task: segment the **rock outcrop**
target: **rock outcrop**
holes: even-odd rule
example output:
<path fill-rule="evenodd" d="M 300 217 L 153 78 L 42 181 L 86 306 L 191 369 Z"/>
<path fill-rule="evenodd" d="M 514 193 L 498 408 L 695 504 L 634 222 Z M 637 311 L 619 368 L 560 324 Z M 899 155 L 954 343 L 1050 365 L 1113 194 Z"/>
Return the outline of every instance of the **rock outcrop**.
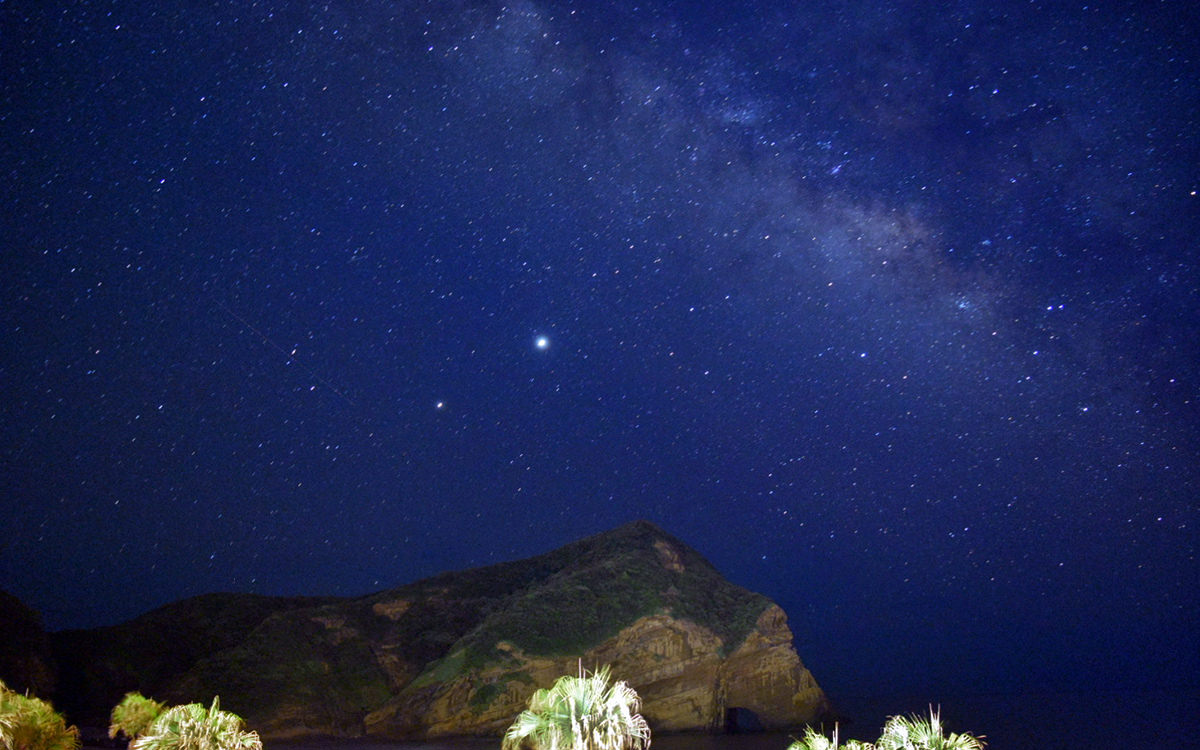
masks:
<path fill-rule="evenodd" d="M 724 641 L 707 628 L 662 614 L 642 617 L 610 639 L 576 657 L 547 658 L 527 655 L 510 643 L 499 644 L 506 657 L 502 662 L 456 677 L 429 688 L 407 691 L 365 718 L 368 733 L 389 736 L 411 736 L 414 730 L 423 736 L 501 734 L 523 708 L 534 688 L 548 686 L 560 675 L 574 673 L 580 663 L 590 665 L 611 664 L 614 673 L 635 687 L 644 701 L 643 714 L 656 731 L 725 731 L 741 711 L 743 725 L 761 729 L 783 729 L 814 720 L 828 709 L 826 698 L 793 649 L 783 610 L 769 604 L 746 639 L 731 655 L 723 655 Z M 413 716 L 421 717 L 420 727 L 411 725 Z"/>
<path fill-rule="evenodd" d="M 91 696 L 117 696 L 133 688 L 168 702 L 206 700 L 219 693 L 223 706 L 242 715 L 251 727 L 272 738 L 326 735 L 411 739 L 503 733 L 535 689 L 579 668 L 611 664 L 615 676 L 630 683 L 643 698 L 643 713 L 655 731 L 722 731 L 730 726 L 784 729 L 818 719 L 829 711 L 826 698 L 796 653 L 783 611 L 764 597 L 728 583 L 702 556 L 647 522 L 636 522 L 530 559 L 442 575 L 385 592 L 350 600 L 249 600 L 229 595 L 229 608 L 241 608 L 242 616 L 222 615 L 219 595 L 209 595 L 203 607 L 171 605 L 176 615 L 203 609 L 204 620 L 171 624 L 172 632 L 189 632 L 193 648 L 182 661 L 178 652 L 140 651 L 131 633 L 146 633 L 148 619 L 163 622 L 163 609 L 116 628 L 64 634 L 63 644 L 92 663 L 132 665 L 122 673 L 90 674 Z M 221 636 L 204 632 L 205 623 L 228 623 Z M 106 652 L 119 643 L 121 655 Z"/>

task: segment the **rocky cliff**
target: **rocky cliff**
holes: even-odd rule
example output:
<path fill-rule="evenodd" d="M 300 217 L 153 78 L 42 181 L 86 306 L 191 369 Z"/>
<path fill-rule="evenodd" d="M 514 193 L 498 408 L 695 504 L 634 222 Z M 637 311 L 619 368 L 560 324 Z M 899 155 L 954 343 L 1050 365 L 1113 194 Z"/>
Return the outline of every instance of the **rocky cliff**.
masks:
<path fill-rule="evenodd" d="M 783 728 L 803 724 L 828 712 L 827 700 L 795 652 L 784 612 L 765 598 L 729 583 L 700 555 L 648 522 L 636 522 L 530 559 L 443 575 L 384 592 L 350 600 L 308 600 L 212 595 L 199 604 L 180 603 L 114 628 L 56 635 L 60 664 L 75 664 L 61 682 L 86 685 L 88 694 L 75 697 L 79 712 L 105 715 L 124 691 L 135 689 L 169 702 L 206 700 L 214 694 L 266 736 L 367 735 L 397 739 L 501 734 L 535 690 L 578 668 L 612 664 L 614 675 L 632 684 L 644 700 L 643 712 L 655 731 L 722 731 L 733 721 L 743 727 Z M 154 642 L 148 620 L 187 638 L 187 644 Z"/>

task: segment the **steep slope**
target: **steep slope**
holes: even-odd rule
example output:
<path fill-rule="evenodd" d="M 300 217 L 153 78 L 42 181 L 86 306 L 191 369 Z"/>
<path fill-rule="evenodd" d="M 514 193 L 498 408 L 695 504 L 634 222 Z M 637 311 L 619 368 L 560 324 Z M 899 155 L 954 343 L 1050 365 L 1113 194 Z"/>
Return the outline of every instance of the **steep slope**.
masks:
<path fill-rule="evenodd" d="M 500 733 L 521 709 L 530 692 L 583 663 L 587 666 L 609 663 L 644 696 L 646 716 L 657 730 L 721 730 L 731 716 L 767 727 L 791 726 L 813 719 L 828 708 L 823 695 L 796 655 L 783 612 L 765 598 L 729 583 L 697 553 L 648 522 L 636 522 L 529 559 L 443 575 L 355 600 L 259 601 L 258 615 L 237 620 L 224 641 L 198 652 L 171 655 L 170 667 L 158 667 L 159 679 L 135 686 L 173 702 L 221 694 L 222 705 L 245 716 L 252 727 L 273 738 L 323 734 L 401 738 Z M 129 643 L 120 634 L 127 624 L 107 635 L 106 643 Z M 142 676 L 155 672 L 150 664 L 141 664 Z"/>
<path fill-rule="evenodd" d="M 43 627 L 40 615 L 7 591 L 0 590 L 0 679 L 13 691 L 45 698 L 51 695 L 55 686 L 55 671 L 50 639 Z"/>
<path fill-rule="evenodd" d="M 271 615 L 335 600 L 309 597 L 272 597 L 249 594 L 222 593 L 197 596 L 166 605 L 117 626 L 52 633 L 51 640 L 60 675 L 55 704 L 79 724 L 107 726 L 110 709 L 130 690 L 182 700 L 188 696 L 170 692 L 167 688 L 205 656 L 236 646 Z"/>

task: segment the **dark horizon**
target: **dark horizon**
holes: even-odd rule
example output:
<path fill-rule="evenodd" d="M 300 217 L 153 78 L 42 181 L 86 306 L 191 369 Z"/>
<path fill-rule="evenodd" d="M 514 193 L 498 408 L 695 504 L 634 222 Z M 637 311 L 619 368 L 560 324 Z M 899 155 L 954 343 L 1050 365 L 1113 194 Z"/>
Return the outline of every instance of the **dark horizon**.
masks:
<path fill-rule="evenodd" d="M 816 2 L 784 7 L 738 2 L 600 7 L 575 2 L 223 3 L 173 8 L 84 0 L 61 7 L 10 1 L 0 14 L 8 73 L 0 81 L 3 187 L 0 329 L 0 586 L 42 613 L 50 630 L 113 624 L 184 597 L 209 592 L 357 596 L 449 571 L 527 557 L 644 517 L 697 550 L 731 581 L 773 599 L 787 611 L 799 654 L 829 695 L 1039 693 L 1075 688 L 1197 688 L 1200 671 L 1197 527 L 1200 522 L 1200 203 L 1197 8 L 1171 3 L 1092 6 Z"/>

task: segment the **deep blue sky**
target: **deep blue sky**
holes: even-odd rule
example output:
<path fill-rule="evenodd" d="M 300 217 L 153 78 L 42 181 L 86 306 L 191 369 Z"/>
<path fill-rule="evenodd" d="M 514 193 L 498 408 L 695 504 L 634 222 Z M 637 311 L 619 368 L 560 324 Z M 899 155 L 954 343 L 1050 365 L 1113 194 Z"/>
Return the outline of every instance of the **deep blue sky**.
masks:
<path fill-rule="evenodd" d="M 1 256 L 0 263 L 0 584 L 41 611 L 52 629 L 114 623 L 187 595 L 211 591 L 361 595 L 441 571 L 524 557 L 637 518 L 648 518 L 701 551 L 731 580 L 775 598 L 789 613 L 801 655 L 831 695 L 1194 684 L 1200 669 L 1197 586 L 1200 166 L 1193 3 L 718 3 L 358 2 L 44 2 L 0 1 Z"/>

